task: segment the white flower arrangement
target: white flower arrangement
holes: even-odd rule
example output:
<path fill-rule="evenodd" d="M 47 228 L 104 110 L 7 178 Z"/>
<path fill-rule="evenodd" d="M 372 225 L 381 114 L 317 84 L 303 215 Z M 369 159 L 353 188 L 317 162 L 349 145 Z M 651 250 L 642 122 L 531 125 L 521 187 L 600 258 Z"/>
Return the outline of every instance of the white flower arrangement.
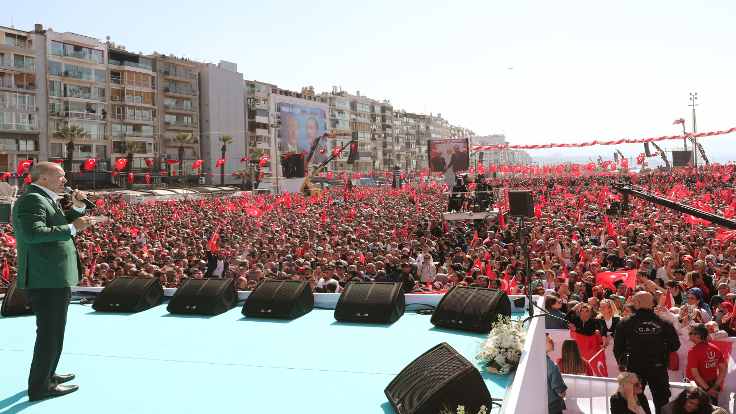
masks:
<path fill-rule="evenodd" d="M 520 359 L 525 339 L 526 332 L 521 323 L 517 321 L 513 321 L 508 317 L 501 317 L 498 321 L 493 324 L 492 329 L 488 337 L 482 345 L 476 358 L 489 372 L 504 375 L 509 373 L 517 367 Z"/>
<path fill-rule="evenodd" d="M 457 414 L 466 414 L 465 408 L 462 404 L 457 407 Z M 441 410 L 440 414 L 455 414 L 453 411 L 445 407 Z M 485 406 L 481 406 L 477 414 L 488 414 L 488 410 Z M 472 414 L 474 413 L 469 413 Z"/>

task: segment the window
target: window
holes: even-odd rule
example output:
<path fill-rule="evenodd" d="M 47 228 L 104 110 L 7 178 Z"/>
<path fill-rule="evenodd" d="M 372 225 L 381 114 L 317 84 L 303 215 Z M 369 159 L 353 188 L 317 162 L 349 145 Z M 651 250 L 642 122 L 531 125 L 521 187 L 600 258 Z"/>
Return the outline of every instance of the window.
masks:
<path fill-rule="evenodd" d="M 52 55 L 59 56 L 63 56 L 64 54 L 64 50 L 63 43 L 56 41 L 51 41 L 50 47 L 49 50 Z"/>
<path fill-rule="evenodd" d="M 74 65 L 68 64 L 64 64 L 64 71 L 63 75 L 67 77 L 84 80 L 94 80 L 93 74 L 93 70 L 90 68 Z"/>
<path fill-rule="evenodd" d="M 58 143 L 50 143 L 49 156 L 53 158 L 63 158 L 65 155 L 63 149 L 64 144 Z"/>
<path fill-rule="evenodd" d="M 34 59 L 35 58 L 22 55 L 15 54 L 14 59 L 14 65 L 16 68 L 23 69 L 32 69 L 34 64 Z"/>
<path fill-rule="evenodd" d="M 2 138 L 4 139 L 0 139 L 0 149 L 4 150 L 5 151 L 16 151 L 17 149 L 16 141 L 14 139 L 6 138 Z"/>
<path fill-rule="evenodd" d="M 105 159 L 107 158 L 106 153 L 106 146 L 104 145 L 97 145 L 95 146 L 96 150 L 96 155 L 95 155 L 97 159 Z"/>
<path fill-rule="evenodd" d="M 62 63 L 56 61 L 50 60 L 48 62 L 48 69 L 49 75 L 56 76 L 62 76 L 63 73 L 62 68 Z"/>
<path fill-rule="evenodd" d="M 106 79 L 106 71 L 104 70 L 96 70 L 98 69 L 94 70 L 95 81 L 98 83 L 104 83 Z"/>
<path fill-rule="evenodd" d="M 57 100 L 50 100 L 49 103 L 49 114 L 53 116 L 61 116 L 63 106 L 61 101 Z"/>
<path fill-rule="evenodd" d="M 34 151 L 36 150 L 35 145 L 35 141 L 33 140 L 22 139 L 18 140 L 19 151 Z"/>

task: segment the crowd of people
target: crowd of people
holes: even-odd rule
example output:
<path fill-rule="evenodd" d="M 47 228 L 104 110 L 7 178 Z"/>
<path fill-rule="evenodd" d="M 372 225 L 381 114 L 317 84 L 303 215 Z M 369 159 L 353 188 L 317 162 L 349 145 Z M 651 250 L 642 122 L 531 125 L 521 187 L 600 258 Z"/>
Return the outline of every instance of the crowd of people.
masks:
<path fill-rule="evenodd" d="M 736 335 L 736 246 L 734 233 L 705 221 L 634 197 L 626 202 L 613 186 L 622 179 L 647 191 L 730 219 L 736 211 L 736 165 L 716 165 L 707 167 L 637 173 L 588 173 L 567 169 L 561 174 L 539 177 L 518 176 L 486 177 L 484 184 L 496 189 L 531 189 L 535 200 L 534 217 L 526 226 L 531 267 L 527 273 L 516 219 L 503 215 L 492 221 L 442 221 L 442 214 L 447 208 L 446 187 L 440 182 L 427 180 L 397 188 L 356 187 L 324 191 L 315 195 L 252 195 L 130 203 L 117 196 L 96 197 L 97 214 L 107 215 L 113 220 L 77 236 L 76 242 L 84 272 L 80 286 L 104 286 L 117 276 L 156 277 L 167 287 L 176 287 L 186 278 L 233 277 L 239 290 L 251 290 L 264 278 L 305 280 L 318 292 L 340 292 L 350 280 L 402 282 L 405 292 L 443 292 L 456 284 L 504 289 L 510 294 L 525 294 L 529 285 L 534 293 L 545 296 L 548 328 L 568 328 L 585 335 L 600 334 L 606 346 L 612 345 L 618 323 L 636 312 L 632 297 L 640 290 L 652 294 L 655 312 L 675 326 L 680 342 L 690 348 L 693 329 L 706 328 L 709 339 Z M 13 279 L 16 264 L 10 225 L 4 226 L 0 240 L 4 279 Z M 596 275 L 611 270 L 636 271 L 636 281 L 619 281 L 612 287 L 597 282 Z M 563 357 L 562 371 L 581 373 L 580 365 Z M 508 209 L 503 196 L 497 206 L 502 213 Z M 626 207 L 612 212 L 612 204 Z"/>

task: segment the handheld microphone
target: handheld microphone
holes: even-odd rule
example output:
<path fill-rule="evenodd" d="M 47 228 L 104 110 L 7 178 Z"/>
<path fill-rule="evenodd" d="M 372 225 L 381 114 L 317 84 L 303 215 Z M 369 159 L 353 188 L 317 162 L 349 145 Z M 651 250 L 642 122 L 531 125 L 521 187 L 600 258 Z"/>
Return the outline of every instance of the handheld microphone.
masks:
<path fill-rule="evenodd" d="M 95 203 L 85 198 L 81 200 L 85 205 L 87 209 L 91 210 L 96 208 L 97 207 Z M 70 187 L 65 185 L 64 189 L 64 193 L 72 197 L 72 194 L 74 190 Z"/>

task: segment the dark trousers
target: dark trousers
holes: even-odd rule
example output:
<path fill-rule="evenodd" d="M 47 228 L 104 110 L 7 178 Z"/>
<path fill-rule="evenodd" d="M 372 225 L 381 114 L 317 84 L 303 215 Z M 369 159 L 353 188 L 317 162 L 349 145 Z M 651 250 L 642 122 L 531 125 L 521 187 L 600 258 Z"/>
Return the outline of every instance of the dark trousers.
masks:
<path fill-rule="evenodd" d="M 644 369 L 632 369 L 631 371 L 638 375 L 642 386 L 642 392 L 648 384 L 651 392 L 656 414 L 660 413 L 663 406 L 668 403 L 671 395 L 667 370 L 666 366 L 662 365 L 655 367 L 651 367 Z"/>
<path fill-rule="evenodd" d="M 64 336 L 68 307 L 72 291 L 68 288 L 61 288 L 30 289 L 26 291 L 31 302 L 33 310 L 36 316 L 37 334 L 28 382 L 28 395 L 34 395 L 45 394 L 53 384 L 51 384 L 51 378 L 55 374 L 63 346 Z"/>

